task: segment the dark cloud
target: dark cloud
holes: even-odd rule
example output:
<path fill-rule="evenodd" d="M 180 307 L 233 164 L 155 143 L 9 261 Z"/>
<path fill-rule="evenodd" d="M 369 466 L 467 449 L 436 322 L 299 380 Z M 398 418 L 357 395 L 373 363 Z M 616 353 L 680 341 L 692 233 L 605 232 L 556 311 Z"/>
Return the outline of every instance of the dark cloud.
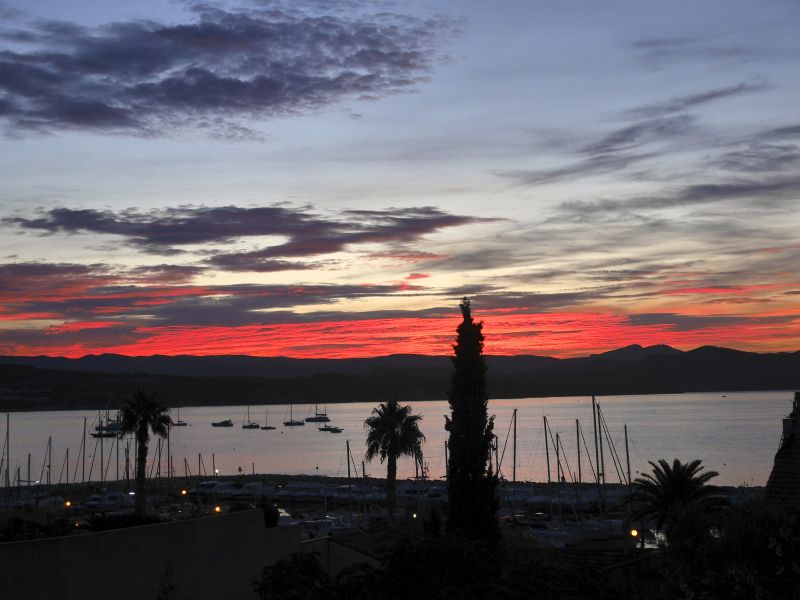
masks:
<path fill-rule="evenodd" d="M 216 255 L 206 260 L 209 265 L 216 269 L 228 271 L 241 271 L 267 273 L 297 270 L 308 270 L 315 267 L 311 264 L 278 260 L 271 259 L 269 251 L 253 251 L 237 253 Z"/>
<path fill-rule="evenodd" d="M 0 116 L 14 133 L 29 131 L 49 132 L 71 129 L 89 129 L 159 137 L 189 126 L 210 129 L 219 135 L 241 137 L 250 131 L 238 121 L 249 119 L 259 120 L 319 110 L 351 98 L 374 99 L 410 90 L 428 78 L 434 64 L 442 58 L 440 49 L 444 38 L 454 31 L 457 24 L 443 17 L 426 19 L 383 12 L 371 15 L 336 11 L 324 15 L 324 5 L 310 9 L 270 7 L 232 12 L 206 5 L 194 5 L 192 22 L 172 25 L 148 21 L 119 22 L 92 29 L 65 22 L 40 22 L 27 29 L 5 32 L 3 37 L 17 46 L 24 42 L 30 49 L 0 49 Z"/>
<path fill-rule="evenodd" d="M 628 111 L 632 116 L 643 118 L 656 118 L 683 111 L 715 100 L 766 90 L 768 86 L 762 83 L 740 83 L 740 84 L 672 98 L 662 103 L 647 105 L 635 108 Z"/>
<path fill-rule="evenodd" d="M 282 313 L 284 321 L 296 306 L 317 306 L 322 310 L 343 300 L 414 294 L 431 296 L 435 291 L 404 281 L 387 284 L 304 285 L 252 284 L 224 285 L 193 285 L 185 284 L 198 270 L 193 266 L 161 265 L 128 269 L 99 264 L 83 265 L 64 263 L 10 263 L 0 265 L 0 320 L 26 315 L 26 319 L 49 319 L 73 321 L 120 320 L 141 326 L 172 325 L 235 325 L 276 322 L 277 314 Z"/>
<path fill-rule="evenodd" d="M 709 162 L 714 166 L 733 172 L 751 172 L 756 173 L 782 171 L 796 168 L 800 163 L 800 146 L 793 144 L 775 144 L 754 142 L 746 145 L 738 149 L 726 152 Z"/>
<path fill-rule="evenodd" d="M 695 120 L 691 115 L 682 114 L 668 117 L 644 120 L 616 130 L 596 141 L 585 146 L 579 151 L 583 154 L 594 155 L 604 155 L 611 152 L 618 152 L 631 149 L 646 143 L 663 140 L 667 138 L 685 134 L 692 129 Z"/>
<path fill-rule="evenodd" d="M 681 114 L 661 118 L 641 120 L 609 132 L 593 142 L 588 143 L 577 149 L 575 153 L 581 158 L 564 166 L 546 170 L 518 170 L 497 172 L 496 175 L 514 179 L 525 185 L 538 185 L 570 178 L 582 177 L 612 173 L 626 169 L 634 164 L 658 157 L 661 153 L 651 150 L 642 152 L 641 147 L 650 144 L 657 144 L 676 137 L 684 136 L 693 131 L 695 119 L 691 115 Z"/>
<path fill-rule="evenodd" d="M 667 325 L 671 331 L 694 331 L 720 327 L 739 325 L 776 324 L 789 322 L 792 320 L 784 316 L 769 317 L 757 316 L 705 315 L 698 316 L 673 313 L 642 313 L 628 315 L 627 320 L 633 326 L 650 325 Z"/>
<path fill-rule="evenodd" d="M 623 170 L 634 164 L 656 157 L 656 153 L 641 153 L 639 154 L 603 154 L 595 156 L 554 169 L 540 170 L 517 170 L 496 172 L 498 176 L 514 179 L 523 184 L 528 185 L 544 184 L 571 178 L 582 177 L 607 174 Z"/>
<path fill-rule="evenodd" d="M 144 266 L 132 268 L 127 270 L 127 276 L 133 280 L 137 280 L 151 284 L 176 284 L 187 283 L 202 273 L 205 269 L 201 267 L 188 265 L 178 265 L 160 264 L 162 265 Z"/>
<path fill-rule="evenodd" d="M 796 138 L 800 137 L 800 125 L 789 126 L 781 127 L 772 129 L 762 134 L 762 138 L 768 138 L 772 139 L 776 138 L 791 137 Z"/>
<path fill-rule="evenodd" d="M 275 236 L 289 240 L 256 250 L 233 252 L 217 252 L 205 260 L 210 266 L 226 270 L 267 272 L 309 268 L 301 263 L 276 260 L 288 257 L 309 257 L 341 251 L 351 245 L 373 243 L 408 244 L 424 236 L 445 228 L 492 220 L 449 214 L 433 207 L 391 208 L 383 211 L 371 210 L 344 211 L 330 219 L 315 213 L 308 207 L 293 208 L 285 206 L 251 207 L 226 206 L 222 207 L 180 207 L 146 212 L 130 210 L 117 213 L 87 209 L 76 210 L 63 207 L 43 211 L 42 216 L 33 218 L 17 217 L 4 219 L 6 223 L 47 234 L 62 233 L 90 233 L 120 236 L 129 244 L 151 253 L 172 254 L 180 252 L 182 246 L 215 243 L 230 243 L 236 240 L 251 237 Z"/>
<path fill-rule="evenodd" d="M 643 210 L 656 210 L 718 202 L 746 199 L 751 199 L 753 203 L 768 206 L 772 204 L 782 205 L 786 202 L 797 202 L 800 192 L 800 177 L 789 177 L 780 179 L 740 179 L 722 183 L 695 184 L 682 187 L 674 192 L 656 196 L 642 196 L 624 200 L 570 201 L 561 204 L 559 208 L 564 215 L 583 216 L 601 213 L 616 213 Z"/>
<path fill-rule="evenodd" d="M 648 65 L 658 68 L 670 63 L 703 61 L 728 63 L 733 62 L 743 62 L 754 58 L 759 55 L 759 51 L 755 48 L 740 44 L 726 44 L 723 36 L 714 37 L 710 36 L 697 37 L 678 36 L 669 38 L 645 38 L 637 40 L 630 44 L 630 48 Z"/>

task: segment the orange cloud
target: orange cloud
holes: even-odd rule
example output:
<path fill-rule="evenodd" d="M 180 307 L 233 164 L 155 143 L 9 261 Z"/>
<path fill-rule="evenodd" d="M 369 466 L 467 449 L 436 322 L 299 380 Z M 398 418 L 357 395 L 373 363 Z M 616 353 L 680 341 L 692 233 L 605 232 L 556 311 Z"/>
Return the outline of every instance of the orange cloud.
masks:
<path fill-rule="evenodd" d="M 245 354 L 257 356 L 285 356 L 299 358 L 350 358 L 402 353 L 442 355 L 451 353 L 459 317 L 455 314 L 450 317 L 374 319 L 350 321 L 329 321 L 224 327 L 202 326 L 141 327 L 135 329 L 138 339 L 132 343 L 90 347 L 77 343 L 61 346 L 16 346 L 14 354 L 52 354 L 75 357 L 90 353 L 116 353 L 129 355 L 176 354 L 212 355 L 223 354 Z M 686 349 L 709 344 L 765 351 L 800 346 L 800 321 L 789 314 L 785 319 L 760 321 L 755 317 L 736 322 L 690 330 L 682 330 L 668 323 L 632 324 L 626 315 L 597 312 L 572 312 L 529 314 L 506 314 L 494 312 L 483 318 L 487 353 L 496 355 L 535 354 L 563 357 L 584 355 L 636 343 L 644 345 L 667 344 Z M 72 331 L 95 326 L 86 323 L 72 323 L 52 331 Z M 97 327 L 113 326 L 115 322 L 98 322 Z"/>

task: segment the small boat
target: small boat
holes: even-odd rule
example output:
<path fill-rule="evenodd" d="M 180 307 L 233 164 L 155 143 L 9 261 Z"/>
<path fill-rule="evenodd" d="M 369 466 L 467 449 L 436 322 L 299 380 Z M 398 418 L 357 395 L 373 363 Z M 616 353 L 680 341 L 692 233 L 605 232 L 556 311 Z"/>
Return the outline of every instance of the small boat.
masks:
<path fill-rule="evenodd" d="M 328 418 L 326 409 L 322 412 L 318 412 L 318 405 L 315 404 L 315 412 L 314 416 L 310 416 L 305 419 L 306 422 L 326 422 L 330 421 L 329 416 Z"/>
<path fill-rule="evenodd" d="M 94 427 L 96 431 L 102 433 L 107 433 L 116 434 L 121 432 L 122 424 L 121 416 L 118 412 L 115 418 L 113 420 L 109 415 L 109 413 L 107 409 L 106 414 L 105 423 L 100 415 L 98 417 L 98 425 Z M 93 436 L 96 437 L 113 437 L 113 435 L 105 435 L 103 436 Z"/>
<path fill-rule="evenodd" d="M 261 430 L 273 430 L 276 428 L 273 426 L 268 425 L 268 408 L 265 413 L 265 425 L 261 426 Z"/>
<path fill-rule="evenodd" d="M 318 430 L 333 433 L 340 433 L 343 431 L 341 427 L 329 425 L 327 424 L 321 427 L 318 427 Z"/>
<path fill-rule="evenodd" d="M 290 403 L 290 416 L 289 420 L 283 422 L 284 426 L 304 426 L 305 422 L 304 421 L 294 420 L 293 417 L 292 410 L 292 406 Z"/>
<path fill-rule="evenodd" d="M 180 417 L 180 408 L 177 408 L 177 420 L 173 422 L 172 421 L 172 426 L 178 427 L 187 426 L 187 422 L 181 420 Z"/>
<path fill-rule="evenodd" d="M 91 433 L 91 436 L 95 438 L 114 438 L 119 436 L 121 437 L 123 433 L 121 416 L 118 412 L 115 418 L 113 419 L 109 416 L 109 412 L 107 409 L 105 422 L 100 414 L 98 414 L 98 423 L 95 427 L 95 431 Z"/>
<path fill-rule="evenodd" d="M 249 408 L 250 408 L 248 405 L 247 410 L 246 422 L 245 420 L 242 424 L 242 429 L 259 429 L 260 427 L 258 423 L 250 420 L 250 415 Z"/>
<path fill-rule="evenodd" d="M 231 419 L 227 419 L 225 420 L 211 423 L 212 427 L 233 427 L 233 423 Z"/>

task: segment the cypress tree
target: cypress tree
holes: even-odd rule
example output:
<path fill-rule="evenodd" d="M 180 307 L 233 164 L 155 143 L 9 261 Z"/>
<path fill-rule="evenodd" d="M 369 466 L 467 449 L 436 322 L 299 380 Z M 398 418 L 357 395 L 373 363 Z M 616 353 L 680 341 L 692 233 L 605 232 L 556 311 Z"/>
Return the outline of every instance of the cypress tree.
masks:
<path fill-rule="evenodd" d="M 454 345 L 453 369 L 448 397 L 452 416 L 446 418 L 446 429 L 449 433 L 448 486 L 448 513 L 447 528 L 449 532 L 461 531 L 470 538 L 494 541 L 499 535 L 496 519 L 497 502 L 496 493 L 497 476 L 492 472 L 491 457 L 494 417 L 488 417 L 487 408 L 486 364 L 483 355 L 484 336 L 482 332 L 483 322 L 476 323 L 471 316 L 470 301 L 465 297 L 460 304 L 463 320 L 457 329 L 457 339 Z"/>

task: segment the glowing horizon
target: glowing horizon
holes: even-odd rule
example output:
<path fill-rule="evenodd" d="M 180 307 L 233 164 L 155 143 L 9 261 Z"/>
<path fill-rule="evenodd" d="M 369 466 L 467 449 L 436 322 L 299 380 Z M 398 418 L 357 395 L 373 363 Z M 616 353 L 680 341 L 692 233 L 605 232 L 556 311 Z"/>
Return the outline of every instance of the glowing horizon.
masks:
<path fill-rule="evenodd" d="M 0 183 L 0 355 L 219 354 L 337 358 L 401 353 L 448 354 L 458 320 L 458 299 L 471 297 L 476 318 L 485 322 L 487 354 L 587 355 L 634 344 L 665 344 L 685 350 L 707 344 L 761 352 L 800 350 L 800 125 L 796 110 L 799 7 L 788 2 L 759 7 L 739 1 L 653 6 L 643 15 L 632 0 L 605 7 L 534 2 L 494 7 L 478 0 L 442 3 L 434 14 L 426 3 L 316 2 L 179 5 L 165 1 L 90 0 L 76 8 L 49 0 L 1 3 L 3 67 L 0 71 L 0 165 L 5 175 Z"/>

